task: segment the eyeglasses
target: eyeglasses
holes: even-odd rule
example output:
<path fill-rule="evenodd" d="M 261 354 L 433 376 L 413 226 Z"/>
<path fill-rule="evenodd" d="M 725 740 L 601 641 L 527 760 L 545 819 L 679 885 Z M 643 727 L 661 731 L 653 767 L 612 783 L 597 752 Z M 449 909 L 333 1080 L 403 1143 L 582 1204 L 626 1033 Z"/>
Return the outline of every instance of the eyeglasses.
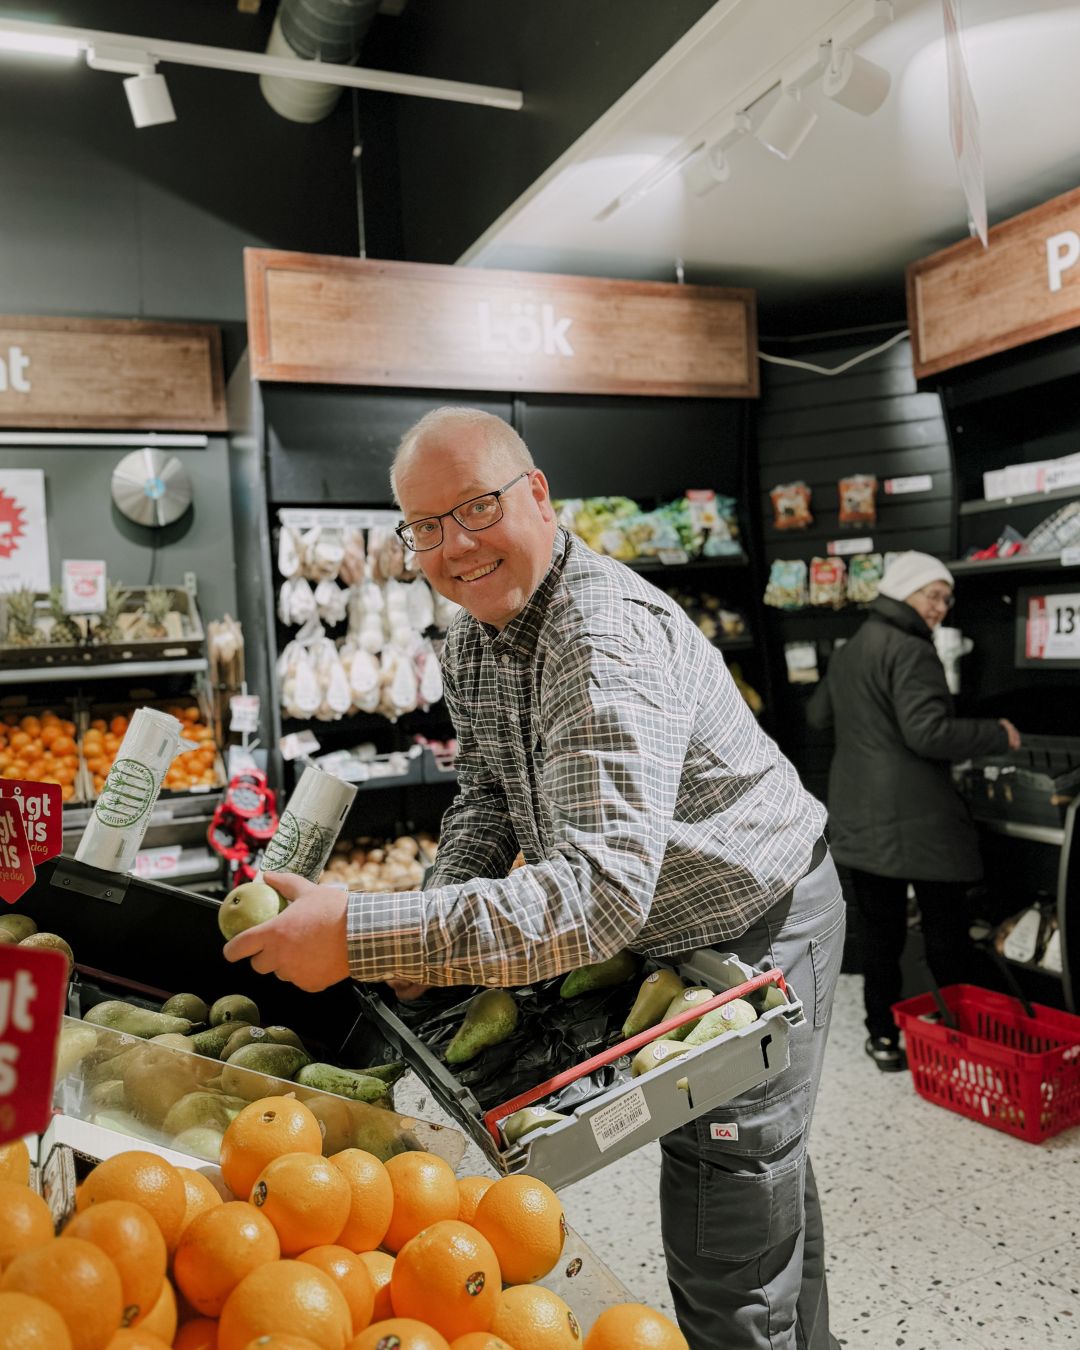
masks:
<path fill-rule="evenodd" d="M 504 516 L 500 498 L 520 480 L 529 476 L 529 471 L 524 471 L 501 488 L 462 502 L 441 515 L 426 517 L 410 522 L 400 522 L 394 530 L 406 547 L 415 552 L 430 550 L 441 545 L 444 537 L 442 521 L 451 516 L 463 528 L 471 532 L 480 532 L 496 524 Z"/>
<path fill-rule="evenodd" d="M 952 609 L 955 603 L 955 595 L 951 592 L 933 592 L 923 589 L 922 593 L 926 599 L 932 603 L 940 605 L 948 611 Z"/>

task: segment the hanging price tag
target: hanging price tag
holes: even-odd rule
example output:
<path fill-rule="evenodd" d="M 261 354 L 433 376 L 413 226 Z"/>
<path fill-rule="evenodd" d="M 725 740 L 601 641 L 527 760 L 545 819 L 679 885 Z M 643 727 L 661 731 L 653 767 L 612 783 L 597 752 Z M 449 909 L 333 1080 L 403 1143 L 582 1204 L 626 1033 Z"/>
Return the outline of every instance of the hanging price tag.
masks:
<path fill-rule="evenodd" d="M 32 885 L 35 878 L 35 869 L 23 822 L 22 810 L 13 798 L 0 799 L 0 900 L 13 905 Z"/>
<path fill-rule="evenodd" d="M 68 982 L 67 958 L 61 952 L 25 948 L 15 944 L 0 945 L 0 1144 L 30 1133 L 42 1133 L 50 1120 L 57 1046 Z"/>
<path fill-rule="evenodd" d="M 1026 657 L 1031 660 L 1080 660 L 1080 592 L 1064 592 L 1039 596 L 1033 596 L 1028 599 L 1025 645 Z"/>
<path fill-rule="evenodd" d="M 21 806 L 24 829 L 34 867 L 61 853 L 63 840 L 62 793 L 59 785 L 12 779 L 0 781 L 0 798 L 9 798 Z"/>
<path fill-rule="evenodd" d="M 260 696 L 253 694 L 232 695 L 230 699 L 230 731 L 240 733 L 251 733 L 257 731 L 260 707 Z"/>

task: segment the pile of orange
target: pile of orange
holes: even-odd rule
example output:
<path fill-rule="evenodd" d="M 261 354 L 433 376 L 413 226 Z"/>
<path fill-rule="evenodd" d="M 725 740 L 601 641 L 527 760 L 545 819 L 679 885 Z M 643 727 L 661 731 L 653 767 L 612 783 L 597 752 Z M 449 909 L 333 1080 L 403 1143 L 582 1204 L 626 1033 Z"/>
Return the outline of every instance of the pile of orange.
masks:
<path fill-rule="evenodd" d="M 38 715 L 23 715 L 7 712 L 0 723 L 0 777 L 59 784 L 64 802 L 73 800 L 78 769 L 78 750 L 75 738 L 75 722 L 60 717 L 50 709 Z"/>
<path fill-rule="evenodd" d="M 221 1149 L 222 1176 L 239 1198 L 226 1201 L 206 1178 L 145 1151 L 123 1152 L 98 1165 L 77 1189 L 76 1214 L 56 1237 L 46 1203 L 29 1189 L 26 1149 L 0 1149 L 0 1350 L 396 1350 L 689 1350 L 675 1324 L 643 1305 L 627 1304 L 605 1310 L 586 1334 L 567 1302 L 538 1283 L 560 1260 L 566 1228 L 559 1199 L 543 1182 L 524 1176 L 456 1179 L 445 1160 L 426 1152 L 403 1152 L 384 1163 L 358 1148 L 322 1158 L 319 1124 L 308 1108 L 291 1096 L 252 1102 L 228 1126 Z"/>
<path fill-rule="evenodd" d="M 173 790 L 186 790 L 196 787 L 218 786 L 221 780 L 216 768 L 217 758 L 212 729 L 203 722 L 198 706 L 170 705 L 164 710 L 182 722 L 184 740 L 198 743 L 197 748 L 185 750 L 174 758 L 163 780 L 163 787 Z M 94 718 L 82 738 L 83 753 L 92 778 L 95 796 L 100 793 L 128 728 L 130 716 L 120 713 L 108 719 Z"/>

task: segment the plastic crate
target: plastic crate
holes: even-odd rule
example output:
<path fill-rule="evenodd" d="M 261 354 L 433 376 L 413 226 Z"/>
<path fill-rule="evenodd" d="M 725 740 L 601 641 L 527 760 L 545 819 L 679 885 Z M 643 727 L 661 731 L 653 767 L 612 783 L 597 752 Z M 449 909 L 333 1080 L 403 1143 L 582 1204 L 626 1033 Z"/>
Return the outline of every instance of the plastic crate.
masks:
<path fill-rule="evenodd" d="M 1036 1144 L 1080 1122 L 1080 1017 L 1033 1003 L 1034 1018 L 1027 1016 L 1018 1000 L 974 986 L 958 985 L 941 989 L 942 998 L 959 1023 L 955 1030 L 945 1025 L 930 993 L 894 1004 L 894 1017 L 905 1038 L 908 1061 L 918 1094 L 954 1112 Z"/>

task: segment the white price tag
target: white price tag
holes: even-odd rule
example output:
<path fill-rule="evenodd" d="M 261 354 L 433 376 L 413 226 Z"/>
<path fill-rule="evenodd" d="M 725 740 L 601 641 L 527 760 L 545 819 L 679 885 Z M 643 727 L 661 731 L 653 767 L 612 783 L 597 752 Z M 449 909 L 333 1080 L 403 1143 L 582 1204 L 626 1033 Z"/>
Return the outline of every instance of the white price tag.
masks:
<path fill-rule="evenodd" d="M 288 734 L 281 739 L 279 746 L 283 759 L 290 761 L 302 756 L 309 756 L 321 749 L 320 744 L 314 735 L 309 731 Z"/>
<path fill-rule="evenodd" d="M 829 541 L 827 545 L 827 553 L 831 556 L 841 556 L 873 552 L 873 538 L 865 538 L 842 539 Z"/>
<path fill-rule="evenodd" d="M 63 589 L 63 608 L 66 613 L 102 613 L 106 607 L 106 564 L 104 560 L 62 560 Z"/>
<path fill-rule="evenodd" d="M 1026 657 L 1036 660 L 1061 660 L 1080 659 L 1080 591 L 1029 597 L 1025 643 Z"/>
<path fill-rule="evenodd" d="M 130 870 L 139 877 L 150 879 L 168 879 L 175 875 L 179 865 L 182 849 L 178 846 L 168 846 L 144 850 L 137 853 L 134 867 Z"/>
<path fill-rule="evenodd" d="M 1074 545 L 1063 550 L 1060 556 L 1060 562 L 1063 567 L 1080 566 L 1080 546 Z"/>
<path fill-rule="evenodd" d="M 620 1140 L 651 1120 L 643 1089 L 639 1087 L 630 1090 L 616 1101 L 598 1111 L 590 1117 L 590 1123 L 599 1151 L 604 1152 Z"/>
<path fill-rule="evenodd" d="M 664 565 L 683 565 L 689 561 L 689 557 L 685 550 L 681 549 L 660 549 L 657 553 L 657 557 Z"/>
<path fill-rule="evenodd" d="M 932 475 L 922 474 L 884 480 L 884 491 L 890 495 L 897 495 L 922 492 L 931 490 L 933 485 Z"/>
<path fill-rule="evenodd" d="M 253 694 L 231 695 L 230 702 L 230 727 L 231 731 L 240 733 L 257 731 L 260 707 L 260 696 Z"/>

